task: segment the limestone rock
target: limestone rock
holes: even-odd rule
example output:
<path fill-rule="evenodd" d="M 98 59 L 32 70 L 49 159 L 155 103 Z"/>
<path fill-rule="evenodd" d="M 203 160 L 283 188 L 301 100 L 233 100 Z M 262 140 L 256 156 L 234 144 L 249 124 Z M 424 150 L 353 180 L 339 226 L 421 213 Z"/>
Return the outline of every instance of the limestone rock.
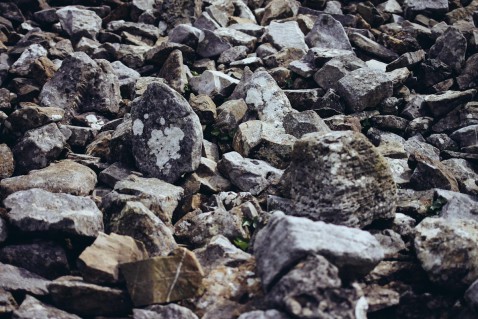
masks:
<path fill-rule="evenodd" d="M 449 66 L 457 73 L 459 73 L 464 65 L 465 59 L 465 55 L 467 47 L 467 43 L 466 39 L 460 31 L 455 27 L 449 27 L 436 41 L 436 43 L 430 48 L 429 55 L 431 59 L 437 59 L 442 62 Z"/>
<path fill-rule="evenodd" d="M 438 94 L 429 95 L 425 97 L 425 101 L 430 110 L 433 115 L 437 117 L 442 116 L 452 111 L 457 107 L 462 105 L 472 100 L 476 93 L 476 89 L 470 89 L 462 92 L 458 91 L 449 91 Z"/>
<path fill-rule="evenodd" d="M 17 319 L 42 318 L 72 319 L 80 319 L 80 317 L 66 312 L 43 303 L 35 298 L 31 296 L 27 295 L 26 297 L 18 309 L 13 312 L 12 318 Z"/>
<path fill-rule="evenodd" d="M 287 134 L 293 135 L 297 138 L 301 138 L 305 134 L 318 132 L 325 134 L 330 132 L 330 129 L 315 111 L 305 111 L 298 113 L 290 113 L 285 117 L 284 122 L 284 128 Z"/>
<path fill-rule="evenodd" d="M 197 77 L 193 77 L 190 82 L 191 84 L 191 89 L 198 94 L 204 94 L 210 96 L 214 100 L 222 100 L 229 96 L 232 91 L 239 81 L 223 73 L 223 72 L 207 70 Z"/>
<path fill-rule="evenodd" d="M 267 30 L 266 37 L 269 41 L 271 43 L 279 50 L 286 48 L 298 48 L 307 51 L 308 49 L 304 39 L 304 35 L 300 29 L 296 21 L 282 22 L 284 23 L 271 22 Z"/>
<path fill-rule="evenodd" d="M 311 31 L 307 35 L 305 39 L 309 47 L 326 48 L 333 49 L 352 50 L 352 47 L 342 25 L 330 15 L 326 14 L 322 14 L 317 18 Z"/>
<path fill-rule="evenodd" d="M 298 1 L 290 0 L 271 0 L 264 9 L 264 13 L 261 20 L 260 24 L 264 26 L 270 24 L 268 23 L 275 19 L 280 19 L 290 17 L 297 15 L 299 7 Z"/>
<path fill-rule="evenodd" d="M 179 93 L 185 93 L 185 89 L 188 84 L 188 81 L 185 68 L 183 62 L 183 56 L 181 51 L 175 48 L 170 54 L 162 66 L 160 72 L 159 70 L 158 76 L 165 79 L 169 85 Z"/>
<path fill-rule="evenodd" d="M 199 319 L 191 310 L 185 307 L 172 303 L 167 305 L 153 305 L 146 308 L 148 309 L 133 309 L 134 319 L 168 319 L 172 318 L 179 319 Z"/>
<path fill-rule="evenodd" d="M 437 160 L 430 159 L 429 157 L 415 153 L 412 158 L 417 162 L 416 167 L 411 177 L 411 183 L 413 183 L 415 189 L 420 190 L 424 190 L 434 188 L 439 188 L 447 190 L 458 191 L 459 189 L 457 181 L 453 175 L 442 163 Z"/>
<path fill-rule="evenodd" d="M 0 288 L 12 293 L 31 294 L 37 296 L 44 296 L 48 294 L 47 285 L 51 282 L 44 278 L 28 271 L 22 268 L 6 264 L 0 263 Z"/>
<path fill-rule="evenodd" d="M 0 315 L 5 317 L 10 316 L 12 312 L 16 310 L 18 306 L 16 302 L 11 293 L 4 290 L 4 289 L 0 288 Z"/>
<path fill-rule="evenodd" d="M 60 9 L 56 11 L 58 17 L 62 27 L 72 38 L 80 39 L 82 36 L 86 36 L 90 38 L 94 39 L 97 33 L 100 31 L 102 22 L 101 18 L 93 11 L 82 9 L 72 6 L 68 6 Z"/>
<path fill-rule="evenodd" d="M 330 89 L 338 90 L 338 81 L 350 72 L 360 68 L 366 67 L 365 63 L 354 55 L 349 54 L 346 55 L 335 57 L 330 60 L 323 65 L 314 75 L 314 79 L 317 84 L 321 87 L 327 90 Z"/>
<path fill-rule="evenodd" d="M 202 131 L 199 119 L 185 99 L 165 84 L 151 83 L 141 98 L 135 100 L 132 106 L 133 136 L 133 153 L 137 166 L 143 173 L 171 182 L 176 181 L 182 174 L 193 171 L 198 167 L 201 155 Z"/>
<path fill-rule="evenodd" d="M 5 144 L 0 144 L 0 180 L 12 176 L 14 171 L 15 165 L 13 154 L 9 147 Z"/>

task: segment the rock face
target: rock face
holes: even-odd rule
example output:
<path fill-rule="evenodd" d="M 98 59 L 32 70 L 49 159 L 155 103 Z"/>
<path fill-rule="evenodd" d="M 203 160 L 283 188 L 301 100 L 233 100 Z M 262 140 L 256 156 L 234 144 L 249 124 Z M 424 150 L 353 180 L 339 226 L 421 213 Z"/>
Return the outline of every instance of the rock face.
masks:
<path fill-rule="evenodd" d="M 139 100 L 134 101 L 132 108 L 133 132 L 133 154 L 138 168 L 145 174 L 162 179 L 168 182 L 175 182 L 182 174 L 193 171 L 198 167 L 201 154 L 202 134 L 199 119 L 185 99 L 165 84 L 152 83 Z"/>
<path fill-rule="evenodd" d="M 6 264 L 0 263 L 0 288 L 12 293 L 19 293 L 23 294 L 28 293 L 37 296 L 44 296 L 48 294 L 47 285 L 51 282 L 44 278 L 37 275 L 26 270 L 25 269 Z"/>
<path fill-rule="evenodd" d="M 294 215 L 306 217 L 331 223 L 355 227 L 363 227 L 380 218 L 394 218 L 396 188 L 387 162 L 363 135 L 349 131 L 324 134 L 316 133 L 306 135 L 295 143 L 291 164 L 284 174 L 282 182 L 285 186 L 294 204 Z"/>
<path fill-rule="evenodd" d="M 10 149 L 6 144 L 0 144 L 0 180 L 4 178 L 8 178 L 9 177 L 13 174 L 15 166 L 15 164 L 12 151 Z"/>
<path fill-rule="evenodd" d="M 326 14 L 321 14 L 317 19 L 311 31 L 307 35 L 305 39 L 309 47 L 326 48 L 333 49 L 352 50 L 352 47 L 347 36 L 343 27 L 340 23 L 331 16 Z"/>
<path fill-rule="evenodd" d="M 66 312 L 55 308 L 41 302 L 35 298 L 31 296 L 27 296 L 18 309 L 13 312 L 13 318 L 19 319 L 36 318 L 47 318 L 70 319 L 80 319 L 80 317 Z"/>

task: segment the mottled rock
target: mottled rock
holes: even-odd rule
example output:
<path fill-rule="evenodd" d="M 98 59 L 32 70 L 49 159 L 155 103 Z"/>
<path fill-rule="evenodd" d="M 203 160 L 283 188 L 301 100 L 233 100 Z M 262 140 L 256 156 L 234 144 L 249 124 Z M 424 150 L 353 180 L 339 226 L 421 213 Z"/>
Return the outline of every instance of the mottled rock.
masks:
<path fill-rule="evenodd" d="M 10 316 L 12 312 L 16 310 L 18 306 L 16 302 L 11 293 L 4 290 L 4 289 L 0 288 L 0 316 L 4 316 L 6 317 Z"/>
<path fill-rule="evenodd" d="M 256 310 L 241 314 L 238 318 L 239 319 L 289 319 L 289 316 L 277 310 L 273 309 L 264 311 L 260 310 Z"/>
<path fill-rule="evenodd" d="M 27 76 L 32 70 L 32 65 L 36 59 L 42 57 L 46 57 L 48 53 L 46 49 L 42 46 L 38 44 L 33 44 L 25 49 L 21 55 L 10 67 L 9 72 L 17 75 L 18 76 Z"/>
<path fill-rule="evenodd" d="M 84 36 L 94 39 L 97 33 L 100 31 L 102 22 L 101 18 L 93 11 L 82 9 L 72 6 L 68 6 L 60 9 L 56 11 L 57 15 L 62 27 L 72 38 L 79 39 Z"/>
<path fill-rule="evenodd" d="M 438 94 L 429 95 L 425 97 L 425 101 L 431 112 L 436 117 L 445 115 L 447 113 L 454 110 L 455 108 L 464 104 L 472 100 L 476 93 L 476 89 L 472 89 L 464 91 L 448 91 Z"/>
<path fill-rule="evenodd" d="M 207 70 L 197 77 L 193 77 L 190 81 L 191 89 L 198 94 L 204 94 L 209 96 L 215 100 L 222 100 L 229 96 L 233 92 L 234 88 L 239 82 L 239 80 L 233 78 L 223 73 L 223 72 Z"/>
<path fill-rule="evenodd" d="M 203 0 L 196 0 L 192 1 L 184 0 L 166 0 L 162 2 L 161 9 L 161 20 L 165 21 L 169 27 L 174 26 L 183 23 L 189 23 L 200 15 Z"/>
<path fill-rule="evenodd" d="M 306 218 L 287 216 L 280 212 L 275 212 L 266 226 L 258 233 L 254 242 L 254 252 L 257 262 L 257 271 L 262 281 L 263 287 L 267 290 L 271 289 L 273 282 L 279 278 L 281 274 L 307 255 L 319 254 L 325 257 L 349 277 L 360 276 L 366 274 L 382 260 L 384 255 L 379 243 L 370 233 L 357 229 L 318 222 L 314 222 Z"/>
<path fill-rule="evenodd" d="M 8 121 L 14 129 L 23 132 L 46 125 L 53 122 L 58 122 L 62 120 L 64 116 L 65 111 L 61 108 L 55 107 L 41 107 L 34 104 L 27 104 L 21 108 L 11 113 L 8 118 Z"/>
<path fill-rule="evenodd" d="M 305 42 L 304 35 L 300 29 L 298 23 L 295 21 L 282 22 L 284 23 L 271 22 L 267 30 L 266 37 L 270 43 L 271 43 L 279 50 L 286 48 L 298 48 L 307 51 L 308 47 Z"/>
<path fill-rule="evenodd" d="M 478 153 L 478 142 L 477 135 L 478 125 L 469 125 L 454 132 L 449 136 L 456 142 L 457 142 L 462 152 L 469 153 Z"/>
<path fill-rule="evenodd" d="M 448 1 L 444 0 L 440 0 L 436 1 L 428 0 L 418 2 L 411 0 L 404 0 L 404 9 L 406 16 L 410 17 L 419 13 L 443 14 L 449 11 Z"/>
<path fill-rule="evenodd" d="M 246 46 L 235 46 L 231 48 L 222 52 L 217 61 L 219 63 L 226 64 L 246 58 L 249 50 Z"/>
<path fill-rule="evenodd" d="M 386 70 L 388 72 L 393 71 L 393 70 L 405 67 L 412 67 L 421 62 L 425 59 L 425 54 L 427 53 L 423 50 L 419 50 L 417 51 L 404 53 L 398 58 L 387 65 Z"/>
<path fill-rule="evenodd" d="M 184 44 L 192 48 L 196 48 L 200 39 L 204 36 L 202 30 L 186 24 L 179 24 L 174 27 L 168 34 L 169 41 L 177 43 Z"/>
<path fill-rule="evenodd" d="M 138 169 L 144 173 L 164 180 L 168 182 L 174 182 L 184 173 L 193 171 L 198 167 L 201 155 L 202 131 L 199 119 L 185 99 L 165 84 L 153 83 L 147 89 L 143 95 L 132 104 L 133 153 Z"/>
<path fill-rule="evenodd" d="M 50 282 L 50 281 L 25 269 L 6 264 L 0 263 L 0 288 L 12 293 L 29 294 L 37 296 L 44 296 L 48 294 L 47 286 Z"/>
<path fill-rule="evenodd" d="M 478 102 L 470 102 L 462 106 L 457 106 L 444 117 L 432 126 L 432 130 L 439 133 L 444 132 L 450 132 L 471 125 L 478 124 Z"/>
<path fill-rule="evenodd" d="M 147 309 L 133 309 L 134 319 L 168 319 L 172 318 L 183 319 L 199 319 L 191 310 L 185 307 L 172 303 L 167 305 L 155 305 L 147 307 Z"/>
<path fill-rule="evenodd" d="M 117 77 L 119 82 L 120 89 L 123 95 L 130 97 L 133 95 L 134 88 L 137 80 L 140 78 L 140 74 L 136 71 L 128 67 L 119 61 L 115 61 L 110 64 L 114 73 Z"/>
<path fill-rule="evenodd" d="M 247 111 L 247 104 L 241 99 L 239 100 L 231 100 L 227 101 L 217 108 L 217 118 L 215 122 L 215 126 L 222 132 L 231 133 L 235 132 L 238 126 L 243 119 L 246 115 Z"/>
<path fill-rule="evenodd" d="M 17 319 L 40 318 L 46 318 L 69 319 L 80 319 L 80 317 L 66 312 L 43 303 L 35 298 L 31 296 L 27 295 L 26 297 L 18 309 L 13 312 L 12 318 Z"/>
<path fill-rule="evenodd" d="M 459 73 L 464 65 L 465 61 L 465 55 L 467 47 L 467 43 L 466 39 L 460 31 L 455 27 L 449 27 L 436 41 L 434 45 L 430 48 L 429 53 L 429 57 L 432 59 L 436 59 L 448 65 L 451 69 L 457 73 Z"/>
<path fill-rule="evenodd" d="M 11 224 L 26 232 L 57 232 L 63 234 L 91 237 L 97 236 L 100 231 L 103 231 L 103 215 L 92 200 L 86 197 L 82 197 L 59 193 L 51 193 L 42 189 L 35 188 L 28 190 L 16 192 L 10 195 L 4 200 L 4 204 L 9 210 L 7 217 Z"/>
<path fill-rule="evenodd" d="M 15 168 L 15 163 L 12 151 L 10 149 L 6 144 L 0 144 L 0 180 L 12 176 Z"/>
<path fill-rule="evenodd" d="M 195 173 L 191 174 L 185 181 L 183 185 L 187 193 L 192 194 L 197 192 L 216 193 L 229 190 L 231 187 L 231 183 L 220 174 L 217 168 L 217 163 L 214 161 L 207 158 L 202 157 L 201 162 L 198 168 Z"/>
<path fill-rule="evenodd" d="M 425 155 L 414 153 L 413 158 L 416 162 L 416 166 L 410 180 L 416 190 L 425 190 L 433 188 L 438 188 L 455 191 L 459 191 L 458 184 L 454 176 L 440 161 L 431 159 Z"/>
<path fill-rule="evenodd" d="M 4 242 L 6 239 L 8 235 L 8 230 L 6 221 L 2 218 L 0 218 L 0 243 Z"/>
<path fill-rule="evenodd" d="M 309 47 L 326 48 L 333 49 L 352 50 L 352 47 L 342 25 L 330 15 L 326 14 L 321 14 L 317 19 L 311 31 L 306 36 L 305 40 Z"/>
<path fill-rule="evenodd" d="M 290 113 L 285 117 L 284 122 L 284 128 L 287 134 L 293 135 L 297 138 L 301 138 L 305 134 L 318 132 L 325 134 L 330 132 L 330 129 L 315 111 L 305 111 L 298 113 Z"/>
<path fill-rule="evenodd" d="M 226 39 L 221 37 L 217 35 L 213 32 L 208 30 L 203 30 L 204 34 L 199 40 L 197 52 L 201 57 L 206 58 L 211 58 L 216 57 L 226 50 L 231 48 L 232 46 Z"/>
<path fill-rule="evenodd" d="M 472 195 L 478 196 L 478 185 L 476 185 L 475 180 L 478 180 L 478 175 L 476 165 L 465 159 L 454 158 L 442 161 L 442 162 L 448 169 L 453 175 L 456 179 L 458 183 L 461 192 Z"/>
<path fill-rule="evenodd" d="M 338 86 L 338 81 L 342 78 L 348 73 L 357 69 L 366 67 L 365 63 L 354 55 L 347 55 L 336 57 L 325 63 L 314 75 L 314 79 L 317 84 L 321 87 L 327 90 L 332 89 L 337 90 Z"/>
<path fill-rule="evenodd" d="M 478 199 L 477 197 L 464 194 L 456 192 L 439 189 L 436 189 L 434 195 L 434 201 L 443 205 L 439 210 L 439 214 L 441 218 L 448 219 L 461 219 L 478 221 Z"/>
<path fill-rule="evenodd" d="M 201 124 L 205 125 L 214 123 L 217 116 L 216 105 L 213 100 L 209 96 L 205 94 L 201 94 L 197 96 L 191 93 L 190 97 L 189 102 L 194 111 L 198 116 L 200 120 Z"/>
<path fill-rule="evenodd" d="M 291 0 L 272 0 L 265 6 L 263 15 L 260 24 L 264 26 L 269 24 L 273 20 L 277 19 L 281 19 L 294 16 L 298 14 L 299 5 L 297 1 Z"/>
<path fill-rule="evenodd" d="M 349 36 L 350 40 L 353 44 L 356 47 L 370 55 L 377 58 L 382 61 L 391 62 L 397 59 L 399 55 L 393 51 L 387 48 L 363 35 L 356 32 L 352 32 Z"/>
<path fill-rule="evenodd" d="M 194 253 L 184 248 L 179 248 L 172 252 L 172 256 L 162 257 L 156 257 L 141 261 L 123 264 L 120 266 L 121 270 L 126 280 L 128 290 L 135 306 L 143 306 L 158 303 L 167 303 L 193 297 L 196 295 L 201 285 L 204 274 L 201 266 L 195 257 Z"/>
<path fill-rule="evenodd" d="M 188 81 L 183 61 L 183 55 L 181 51 L 175 48 L 170 54 L 162 66 L 160 72 L 159 70 L 158 76 L 165 79 L 168 84 L 179 93 L 185 93 L 186 88 L 188 84 Z"/>
<path fill-rule="evenodd" d="M 81 254 L 78 261 L 79 268 L 85 281 L 98 284 L 114 284 L 120 282 L 119 265 L 128 262 L 133 262 L 149 258 L 149 256 L 142 242 L 137 241 L 128 236 L 123 236 L 112 233 L 110 235 L 100 232 L 93 244 L 85 249 Z"/>

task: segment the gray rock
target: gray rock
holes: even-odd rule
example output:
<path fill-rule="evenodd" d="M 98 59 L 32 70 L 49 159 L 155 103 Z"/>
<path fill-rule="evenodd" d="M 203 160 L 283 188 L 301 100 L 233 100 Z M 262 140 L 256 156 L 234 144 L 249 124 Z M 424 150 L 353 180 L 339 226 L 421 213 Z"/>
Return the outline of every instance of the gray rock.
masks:
<path fill-rule="evenodd" d="M 5 144 L 0 144 L 0 180 L 6 178 L 7 178 L 13 175 L 15 167 L 15 163 L 13 154 L 10 148 Z"/>
<path fill-rule="evenodd" d="M 472 100 L 476 93 L 476 89 L 472 89 L 464 91 L 448 91 L 438 94 L 429 95 L 425 97 L 425 101 L 429 108 L 431 112 L 435 117 L 442 116 L 452 111 L 457 107 L 462 105 Z"/>
<path fill-rule="evenodd" d="M 47 286 L 50 282 L 50 281 L 40 276 L 30 272 L 25 269 L 6 264 L 0 263 L 0 288 L 12 293 L 29 294 L 37 296 L 46 296 L 48 293 Z"/>
<path fill-rule="evenodd" d="M 9 116 L 7 120 L 11 125 L 13 129 L 23 132 L 46 125 L 53 122 L 57 122 L 61 121 L 64 117 L 64 111 L 62 108 L 54 107 L 41 107 L 34 104 L 27 104 L 21 108 L 12 112 Z"/>
<path fill-rule="evenodd" d="M 213 31 L 221 27 L 221 25 L 207 12 L 203 12 L 199 18 L 194 22 L 193 26 L 198 29 L 202 31 L 208 30 L 209 31 Z"/>
<path fill-rule="evenodd" d="M 445 13 L 449 11 L 448 1 L 444 0 L 437 0 L 439 1 L 429 0 L 421 1 L 417 2 L 412 0 L 404 0 L 404 8 L 406 16 L 410 17 L 416 14 L 421 13 L 441 14 Z"/>
<path fill-rule="evenodd" d="M 219 37 L 226 40 L 228 42 L 233 46 L 237 46 L 242 45 L 246 46 L 251 52 L 255 47 L 257 41 L 256 37 L 251 36 L 235 29 L 225 28 L 222 27 L 214 30 L 214 34 Z"/>
<path fill-rule="evenodd" d="M 311 31 L 307 35 L 305 39 L 306 42 L 309 47 L 311 47 L 348 50 L 352 51 L 352 47 L 347 36 L 343 27 L 340 22 L 336 20 L 331 16 L 327 14 L 322 14 L 317 18 Z"/>
<path fill-rule="evenodd" d="M 80 277 L 72 277 L 68 276 L 59 278 L 48 285 L 48 291 L 51 297 L 53 305 L 66 311 L 83 316 L 107 316 L 124 315 L 128 313 L 132 307 L 130 299 L 126 291 L 115 288 L 100 286 L 83 282 Z"/>
<path fill-rule="evenodd" d="M 148 175 L 162 179 L 168 182 L 175 182 L 182 174 L 193 171 L 198 167 L 201 155 L 202 131 L 199 119 L 185 99 L 175 91 L 164 84 L 154 83 L 149 85 L 144 94 L 133 102 L 132 109 L 133 153 L 138 169 Z"/>
<path fill-rule="evenodd" d="M 32 44 L 24 50 L 20 57 L 10 66 L 9 72 L 17 75 L 18 76 L 28 76 L 32 70 L 32 65 L 36 59 L 42 57 L 46 57 L 48 53 L 46 49 L 42 46 L 38 44 Z"/>
<path fill-rule="evenodd" d="M 62 234 L 67 234 L 79 236 L 96 237 L 100 231 L 103 231 L 103 215 L 92 200 L 86 197 L 80 197 L 67 194 L 57 193 L 59 194 L 51 193 L 42 189 L 32 189 L 21 191 L 11 194 L 4 200 L 4 204 L 9 210 L 7 217 L 11 224 L 26 232 L 58 232 Z"/>
<path fill-rule="evenodd" d="M 69 266 L 66 253 L 62 246 L 52 241 L 36 241 L 32 243 L 6 245 L 0 249 L 0 262 L 20 267 L 37 274 L 48 279 L 54 279 L 58 277 L 69 273 Z"/>
<path fill-rule="evenodd" d="M 315 111 L 305 111 L 298 113 L 290 113 L 285 117 L 284 122 L 284 128 L 287 134 L 293 135 L 297 138 L 301 138 L 305 134 L 317 132 L 325 134 L 330 132 L 330 129 Z"/>
<path fill-rule="evenodd" d="M 458 219 L 473 220 L 478 222 L 478 197 L 468 195 L 457 192 L 449 191 L 441 189 L 436 189 L 434 195 L 434 202 L 444 203 L 439 212 L 439 216 L 445 219 Z"/>
<path fill-rule="evenodd" d="M 4 289 L 0 288 L 0 315 L 6 317 L 10 316 L 12 312 L 16 310 L 18 306 L 16 302 L 11 293 L 4 290 Z"/>
<path fill-rule="evenodd" d="M 366 67 L 365 63 L 354 55 L 344 55 L 332 59 L 324 64 L 314 75 L 314 79 L 317 84 L 321 87 L 327 90 L 332 89 L 337 90 L 338 86 L 337 82 L 347 74 L 352 71 L 357 69 Z"/>
<path fill-rule="evenodd" d="M 172 29 L 168 34 L 169 41 L 172 42 L 188 45 L 192 48 L 196 48 L 200 39 L 204 36 L 202 30 L 186 24 L 179 24 Z"/>
<path fill-rule="evenodd" d="M 17 319 L 42 318 L 72 319 L 80 319 L 80 317 L 66 312 L 43 303 L 28 294 L 18 309 L 13 312 L 12 318 Z"/>
<path fill-rule="evenodd" d="M 405 251 L 406 247 L 405 242 L 402 240 L 401 235 L 390 229 L 387 229 L 373 234 L 378 241 L 381 245 L 384 252 L 384 255 L 386 259 L 400 258 L 400 252 Z"/>
<path fill-rule="evenodd" d="M 258 25 L 254 23 L 237 23 L 229 26 L 228 27 L 256 37 L 259 38 L 263 35 L 266 29 L 262 26 Z M 257 54 L 257 49 L 256 52 Z"/>
<path fill-rule="evenodd" d="M 429 278 L 432 282 L 442 287 L 452 290 L 463 291 L 478 278 L 478 251 L 475 243 L 478 235 L 478 222 L 473 220 L 455 219 L 433 218 L 426 218 L 415 228 L 416 232 L 414 242 L 414 246 L 422 268 L 426 271 Z"/>
<path fill-rule="evenodd" d="M 423 155 L 429 158 L 434 161 L 440 161 L 440 151 L 435 147 L 427 143 L 425 139 L 420 135 L 415 135 L 410 138 L 404 143 L 404 147 L 406 151 L 409 156 L 416 153 Z"/>
<path fill-rule="evenodd" d="M 200 0 L 188 1 L 166 0 L 162 4 L 161 9 L 160 18 L 170 27 L 180 24 L 189 23 L 200 15 L 201 11 L 202 1 Z"/>
<path fill-rule="evenodd" d="M 317 220 L 354 227 L 363 227 L 371 223 L 376 219 L 382 219 L 393 218 L 395 213 L 396 187 L 386 160 L 362 134 L 349 131 L 337 131 L 326 134 L 320 133 L 314 133 L 306 135 L 295 143 L 291 164 L 285 172 L 281 182 L 294 203 L 294 212 L 286 212 L 294 215 L 307 217 L 313 220 Z"/>
<path fill-rule="evenodd" d="M 165 79 L 168 84 L 179 93 L 185 93 L 188 83 L 187 75 L 186 70 L 183 63 L 183 55 L 181 51 L 175 48 L 170 54 L 162 66 L 161 70 L 159 71 L 158 76 Z"/>
<path fill-rule="evenodd" d="M 21 172 L 27 172 L 33 169 L 39 169 L 47 167 L 50 163 L 58 158 L 66 144 L 66 140 L 56 124 L 52 123 L 39 128 L 27 131 L 21 140 L 16 144 L 12 150 L 16 161 L 16 167 Z"/>
<path fill-rule="evenodd" d="M 467 43 L 466 39 L 460 31 L 455 27 L 449 27 L 436 41 L 434 45 L 430 48 L 429 53 L 429 59 L 436 59 L 442 62 L 451 67 L 451 69 L 457 73 L 459 73 L 464 65 L 465 61 L 465 55 L 467 47 Z"/>
<path fill-rule="evenodd" d="M 258 195 L 260 193 L 272 184 L 277 183 L 282 175 L 282 171 L 273 167 L 266 162 L 242 157 L 238 152 L 230 152 L 223 155 L 223 157 L 218 164 L 218 169 L 223 175 L 228 177 L 231 182 L 241 190 L 244 191 L 249 192 L 254 195 Z"/>
<path fill-rule="evenodd" d="M 386 158 L 387 160 L 392 173 L 394 182 L 398 185 L 407 185 L 410 181 L 411 176 L 413 172 L 409 167 L 407 159 L 402 159 Z M 382 153 L 382 155 L 386 156 L 386 155 Z"/>
<path fill-rule="evenodd" d="M 399 55 L 393 51 L 363 35 L 356 32 L 352 32 L 349 36 L 350 40 L 353 44 L 353 45 L 366 53 L 383 61 L 387 62 L 391 62 L 399 58 Z M 381 70 L 385 71 L 386 65 L 379 64 Z M 369 61 L 374 61 L 373 59 Z"/>
<path fill-rule="evenodd" d="M 458 144 L 446 134 L 442 133 L 443 134 L 433 134 L 429 136 L 426 140 L 427 142 L 437 148 L 441 151 L 447 150 L 454 151 L 458 151 L 459 149 Z"/>
<path fill-rule="evenodd" d="M 84 36 L 94 39 L 101 28 L 102 21 L 100 17 L 93 11 L 83 9 L 73 6 L 67 6 L 55 11 L 58 17 L 62 27 L 72 38 L 79 39 Z"/>
<path fill-rule="evenodd" d="M 267 30 L 266 35 L 266 39 L 272 44 L 279 50 L 286 48 L 298 48 L 307 51 L 308 47 L 305 42 L 304 35 L 299 27 L 298 23 L 295 21 L 282 22 L 284 23 L 271 22 Z"/>
<path fill-rule="evenodd" d="M 349 73 L 338 81 L 338 92 L 345 100 L 350 110 L 354 112 L 358 112 L 367 108 L 371 108 L 376 106 L 386 98 L 391 97 L 393 93 L 392 83 L 385 73 L 367 68 L 360 68 Z"/>
<path fill-rule="evenodd" d="M 416 162 L 416 167 L 411 177 L 410 181 L 416 190 L 425 190 L 434 188 L 438 188 L 455 191 L 459 191 L 458 184 L 454 176 L 440 161 L 431 159 L 425 155 L 422 155 L 418 153 L 414 153 L 411 158 Z"/>
<path fill-rule="evenodd" d="M 264 311 L 260 310 L 251 311 L 246 313 L 241 314 L 238 318 L 239 319 L 289 319 L 290 317 L 286 315 L 286 314 L 274 309 Z"/>
<path fill-rule="evenodd" d="M 122 235 L 129 236 L 138 241 L 143 242 L 149 254 L 152 256 L 166 255 L 177 247 L 172 231 L 156 216 L 146 207 L 141 202 L 127 202 L 121 211 L 112 217 L 109 227 L 112 232 Z"/>
<path fill-rule="evenodd" d="M 450 138 L 457 142 L 462 152 L 469 153 L 478 153 L 478 135 L 477 137 L 478 124 L 474 125 L 471 125 L 460 129 L 454 132 L 450 136 Z"/>
<path fill-rule="evenodd" d="M 134 88 L 137 81 L 140 77 L 140 74 L 136 71 L 128 67 L 119 61 L 115 61 L 111 63 L 112 70 L 118 79 L 121 92 L 125 92 L 125 94 L 129 97 L 133 96 Z"/>
<path fill-rule="evenodd" d="M 477 170 L 474 164 L 469 161 L 464 159 L 454 158 L 442 161 L 442 162 L 448 169 L 453 175 L 456 179 L 458 183 L 460 191 L 467 194 L 478 196 L 478 186 L 475 182 L 478 178 Z"/>
<path fill-rule="evenodd" d="M 424 61 L 426 53 L 424 50 L 419 50 L 417 51 L 404 53 L 398 58 L 387 65 L 386 70 L 388 72 L 393 71 L 393 70 L 405 67 L 412 67 L 421 62 Z"/>
<path fill-rule="evenodd" d="M 298 12 L 299 8 L 299 3 L 293 0 L 272 0 L 265 6 L 264 11 L 260 24 L 264 26 L 269 24 L 272 20 L 291 17 L 296 16 Z"/>
<path fill-rule="evenodd" d="M 172 318 L 179 319 L 199 319 L 191 310 L 185 307 L 173 303 L 166 305 L 154 305 L 150 306 L 145 309 L 133 309 L 133 319 L 168 319 Z"/>
<path fill-rule="evenodd" d="M 131 175 L 135 175 L 133 171 L 119 162 L 116 162 L 109 166 L 105 169 L 101 171 L 98 177 L 100 181 L 110 187 L 114 188 L 116 183 L 127 178 L 127 177 Z"/>
<path fill-rule="evenodd" d="M 232 62 L 237 61 L 243 59 L 247 57 L 248 49 L 246 46 L 235 46 L 231 48 L 222 52 L 217 61 L 219 63 L 225 64 L 229 64 Z"/>
<path fill-rule="evenodd" d="M 478 295 L 477 297 L 478 291 L 478 280 L 475 280 L 468 288 L 465 292 L 464 297 L 464 299 L 466 303 L 469 307 L 473 309 L 474 313 L 472 314 L 474 315 L 478 309 Z"/>
<path fill-rule="evenodd" d="M 215 100 L 222 100 L 229 96 L 233 92 L 234 88 L 239 82 L 239 80 L 233 78 L 219 71 L 213 71 L 207 70 L 199 76 L 191 78 L 190 83 L 192 91 L 198 94 L 204 94 L 209 96 Z"/>
<path fill-rule="evenodd" d="M 200 120 L 201 124 L 206 125 L 214 123 L 217 116 L 216 105 L 209 95 L 201 94 L 197 96 L 191 93 L 189 100 L 191 106 L 194 111 L 198 116 Z"/>
<path fill-rule="evenodd" d="M 478 102 L 470 102 L 462 106 L 459 106 L 450 111 L 447 115 L 432 126 L 432 131 L 439 133 L 445 132 L 449 132 L 471 125 L 478 124 Z"/>
<path fill-rule="evenodd" d="M 217 117 L 215 123 L 215 127 L 218 128 L 221 132 L 232 133 L 236 131 L 239 125 L 246 115 L 247 111 L 247 104 L 241 99 L 239 100 L 231 100 L 227 101 L 217 108 Z"/>
<path fill-rule="evenodd" d="M 226 39 L 217 35 L 213 32 L 208 30 L 203 30 L 204 34 L 199 40 L 197 52 L 201 57 L 206 58 L 211 58 L 216 57 L 226 50 L 231 48 L 232 46 Z"/>
<path fill-rule="evenodd" d="M 202 157 L 201 162 L 196 172 L 187 177 L 183 185 L 183 186 L 187 191 L 188 194 L 193 194 L 197 192 L 217 193 L 223 191 L 228 191 L 231 187 L 231 183 L 220 174 L 217 168 L 216 162 L 207 158 Z"/>
<path fill-rule="evenodd" d="M 287 270 L 308 255 L 318 254 L 325 257 L 349 277 L 361 276 L 366 274 L 376 266 L 383 258 L 383 251 L 379 243 L 370 233 L 358 229 L 312 221 L 306 218 L 287 216 L 280 212 L 275 212 L 265 227 L 259 231 L 254 242 L 254 252 L 257 262 L 257 272 L 261 279 L 264 288 L 269 291 L 274 281 L 279 279 L 282 273 Z"/>

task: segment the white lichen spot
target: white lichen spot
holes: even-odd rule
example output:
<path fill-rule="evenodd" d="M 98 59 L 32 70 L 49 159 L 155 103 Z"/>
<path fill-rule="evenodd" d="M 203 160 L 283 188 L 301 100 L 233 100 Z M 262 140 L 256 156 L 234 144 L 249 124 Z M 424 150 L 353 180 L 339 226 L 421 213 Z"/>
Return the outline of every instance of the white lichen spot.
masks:
<path fill-rule="evenodd" d="M 149 114 L 145 113 L 147 114 L 144 114 L 143 116 L 145 120 L 149 118 Z"/>
<path fill-rule="evenodd" d="M 160 119 L 160 125 L 165 125 L 165 120 L 162 116 Z"/>
<path fill-rule="evenodd" d="M 170 160 L 179 159 L 180 157 L 180 143 L 184 137 L 184 132 L 180 128 L 176 127 L 169 127 L 164 129 L 164 131 L 154 129 L 151 133 L 151 137 L 147 143 L 147 144 L 150 149 L 150 153 L 156 157 L 156 165 L 160 168 L 168 171 L 171 169 L 171 165 L 167 164 Z"/>
<path fill-rule="evenodd" d="M 133 128 L 133 134 L 136 135 L 142 135 L 143 133 L 144 125 L 142 121 L 138 119 L 136 119 L 133 123 L 132 130 Z"/>

